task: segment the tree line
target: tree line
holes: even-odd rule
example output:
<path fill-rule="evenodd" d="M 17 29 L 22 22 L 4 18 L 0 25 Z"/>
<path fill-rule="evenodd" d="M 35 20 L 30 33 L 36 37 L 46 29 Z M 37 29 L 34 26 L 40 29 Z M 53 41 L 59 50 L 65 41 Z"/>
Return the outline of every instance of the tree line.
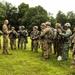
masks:
<path fill-rule="evenodd" d="M 9 25 L 8 26 L 9 30 L 13 25 L 17 31 L 18 29 L 18 27 L 22 25 L 24 25 L 29 32 L 30 32 L 33 26 L 37 25 L 39 28 L 40 29 L 41 22 L 42 23 L 48 21 L 50 21 L 52 25 L 53 28 L 57 22 L 61 23 L 62 26 L 67 22 L 71 23 L 72 27 L 72 29 L 75 25 L 75 13 L 72 11 L 70 11 L 66 14 L 65 15 L 62 11 L 58 11 L 57 16 L 56 14 L 56 18 L 55 16 L 54 18 L 52 14 L 47 12 L 43 7 L 39 5 L 34 7 L 29 7 L 29 5 L 24 3 L 22 3 L 17 7 L 13 6 L 11 3 L 7 2 L 0 2 L 0 30 L 2 28 L 3 22 L 6 18 L 7 19 L 9 20 Z"/>

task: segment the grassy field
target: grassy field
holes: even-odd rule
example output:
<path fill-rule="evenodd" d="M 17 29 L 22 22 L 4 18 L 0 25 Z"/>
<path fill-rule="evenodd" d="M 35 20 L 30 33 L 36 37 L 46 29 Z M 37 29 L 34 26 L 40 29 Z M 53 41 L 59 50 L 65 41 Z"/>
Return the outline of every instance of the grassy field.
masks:
<path fill-rule="evenodd" d="M 43 60 L 42 62 L 41 51 L 39 48 L 39 53 L 35 53 L 31 51 L 30 50 L 30 39 L 29 42 L 27 45 L 27 49 L 25 50 L 17 50 L 19 49 L 15 50 L 8 50 L 13 54 L 11 55 L 3 55 L 1 54 L 2 50 L 0 50 L 0 75 L 75 75 L 75 69 L 70 69 L 71 61 L 71 52 L 70 54 L 69 61 L 64 61 L 66 62 L 62 61 L 59 61 L 61 62 L 57 61 L 55 54 L 54 56 L 52 52 L 51 57 L 51 59 L 44 62 Z"/>

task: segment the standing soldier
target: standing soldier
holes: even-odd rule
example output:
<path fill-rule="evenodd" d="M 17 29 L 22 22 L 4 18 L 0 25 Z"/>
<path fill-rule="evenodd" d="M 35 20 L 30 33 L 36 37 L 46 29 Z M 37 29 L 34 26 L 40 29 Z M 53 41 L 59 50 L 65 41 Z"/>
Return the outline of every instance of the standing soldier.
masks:
<path fill-rule="evenodd" d="M 61 26 L 61 24 L 60 23 L 56 23 L 57 29 L 57 39 L 56 44 L 57 48 L 56 46 L 57 51 L 56 49 L 57 55 L 57 57 L 62 55 L 62 36 L 59 34 L 62 33 Z"/>
<path fill-rule="evenodd" d="M 35 26 L 34 25 L 33 30 L 30 35 L 31 41 L 31 49 L 32 51 L 35 50 L 33 51 L 38 52 L 38 46 L 39 34 L 38 28 L 39 27 Z"/>
<path fill-rule="evenodd" d="M 1 48 L 1 35 L 3 34 L 1 30 L 0 31 L 0 50 Z"/>
<path fill-rule="evenodd" d="M 70 68 L 75 68 L 75 26 L 73 29 L 74 34 L 73 32 L 73 34 L 70 38 L 71 42 L 72 54 L 72 66 L 71 64 Z"/>
<path fill-rule="evenodd" d="M 40 39 L 41 46 L 42 52 L 42 56 L 44 56 L 44 36 L 41 36 Z M 46 27 L 46 25 L 47 24 L 43 23 L 41 25 L 41 34 L 43 32 Z"/>
<path fill-rule="evenodd" d="M 12 26 L 11 31 L 9 34 L 10 41 L 10 45 L 12 50 L 15 49 L 16 49 L 16 39 L 18 35 L 16 31 L 15 32 L 15 27 L 13 27 Z"/>
<path fill-rule="evenodd" d="M 5 19 L 4 24 L 2 28 L 3 34 L 3 52 L 1 53 L 5 54 L 9 54 L 10 55 L 8 51 L 8 36 L 9 34 L 7 26 L 8 24 L 8 20 L 6 20 Z"/>
<path fill-rule="evenodd" d="M 17 33 L 18 33 L 18 49 L 20 49 L 20 44 L 21 38 L 22 26 L 19 26 L 19 29 Z"/>
<path fill-rule="evenodd" d="M 40 36 L 43 37 L 44 37 L 43 43 L 44 41 L 43 46 L 44 57 L 44 61 L 45 60 L 50 58 L 51 49 L 52 45 L 52 41 L 53 35 L 52 31 L 50 27 L 51 23 L 50 22 L 46 22 L 46 28 L 42 31 Z"/>
<path fill-rule="evenodd" d="M 24 51 L 26 49 L 26 45 L 28 41 L 27 39 L 28 35 L 27 29 L 26 31 L 24 26 L 22 26 L 22 32 L 23 34 L 21 42 L 22 46 L 21 44 L 22 48 L 24 44 Z"/>
<path fill-rule="evenodd" d="M 69 39 L 72 33 L 71 29 L 70 31 L 70 25 L 71 27 L 70 23 L 65 23 L 64 27 L 65 29 L 65 33 L 60 33 L 60 34 L 63 38 L 63 43 L 62 52 L 63 60 L 68 60 L 68 58 L 69 46 L 70 42 Z"/>

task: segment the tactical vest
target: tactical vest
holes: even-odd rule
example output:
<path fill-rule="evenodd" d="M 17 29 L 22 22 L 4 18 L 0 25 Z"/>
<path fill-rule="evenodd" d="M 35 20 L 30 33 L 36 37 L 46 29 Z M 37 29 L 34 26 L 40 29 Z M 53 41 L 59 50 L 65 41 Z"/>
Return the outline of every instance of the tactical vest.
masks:
<path fill-rule="evenodd" d="M 53 39 L 53 36 L 51 32 L 51 28 L 45 35 L 44 37 L 46 41 L 47 39 L 47 43 L 51 43 Z"/>
<path fill-rule="evenodd" d="M 15 39 L 16 37 L 16 33 L 15 32 L 11 32 L 9 35 L 10 39 Z"/>

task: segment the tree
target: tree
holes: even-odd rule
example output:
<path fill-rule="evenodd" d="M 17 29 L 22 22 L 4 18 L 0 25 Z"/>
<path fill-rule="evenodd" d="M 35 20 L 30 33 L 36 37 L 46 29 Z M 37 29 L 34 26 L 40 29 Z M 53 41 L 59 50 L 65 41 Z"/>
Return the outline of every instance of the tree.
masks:
<path fill-rule="evenodd" d="M 18 26 L 17 27 L 18 21 L 17 20 L 18 16 L 17 18 L 18 13 L 17 8 L 10 3 L 6 2 L 5 1 L 6 13 L 6 19 L 10 20 L 9 21 L 9 23 L 11 26 L 9 27 L 13 26 L 17 28 Z"/>
<path fill-rule="evenodd" d="M 56 22 L 57 22 L 55 18 L 54 18 L 52 13 L 49 12 L 48 15 L 50 23 L 51 21 L 51 26 L 54 27 L 55 27 Z"/>
<path fill-rule="evenodd" d="M 67 18 L 65 14 L 61 11 L 58 11 L 57 16 L 56 14 L 56 18 L 57 22 L 61 23 L 63 25 L 67 22 Z"/>
<path fill-rule="evenodd" d="M 2 25 L 6 15 L 5 8 L 5 7 L 0 1 L 0 30 L 2 27 Z"/>
<path fill-rule="evenodd" d="M 22 25 L 23 23 L 22 19 L 24 15 L 25 15 L 29 8 L 29 5 L 24 3 L 21 3 L 18 7 L 18 19 L 19 25 Z"/>
<path fill-rule="evenodd" d="M 72 28 L 75 26 L 75 13 L 73 11 L 69 11 L 67 14 L 67 20 L 70 24 L 71 22 Z"/>
<path fill-rule="evenodd" d="M 41 23 L 45 22 L 50 19 L 49 18 L 47 15 L 47 12 L 44 8 L 40 6 L 36 6 L 36 7 L 29 8 L 29 9 L 26 13 L 22 19 L 23 23 L 26 27 L 29 31 L 30 29 L 29 33 L 31 31 L 32 27 L 36 25 L 40 28 Z"/>

